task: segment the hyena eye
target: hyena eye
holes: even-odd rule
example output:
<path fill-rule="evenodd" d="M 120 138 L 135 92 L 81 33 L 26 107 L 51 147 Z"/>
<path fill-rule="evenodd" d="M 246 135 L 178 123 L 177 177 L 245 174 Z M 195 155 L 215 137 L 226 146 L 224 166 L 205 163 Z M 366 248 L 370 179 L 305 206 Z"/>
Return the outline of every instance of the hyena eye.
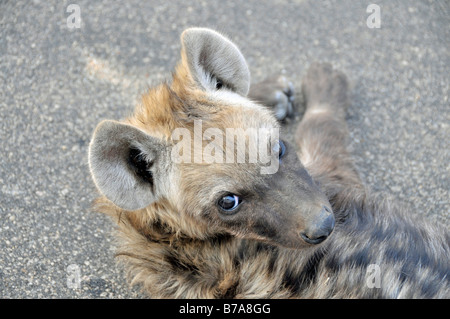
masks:
<path fill-rule="evenodd" d="M 286 152 L 286 147 L 282 140 L 278 140 L 274 145 L 272 148 L 272 150 L 276 155 L 277 153 L 280 160 L 285 154 Z"/>
<path fill-rule="evenodd" d="M 233 194 L 228 194 L 220 199 L 218 202 L 218 206 L 224 211 L 229 212 L 233 211 L 241 204 L 242 200 L 237 195 Z"/>

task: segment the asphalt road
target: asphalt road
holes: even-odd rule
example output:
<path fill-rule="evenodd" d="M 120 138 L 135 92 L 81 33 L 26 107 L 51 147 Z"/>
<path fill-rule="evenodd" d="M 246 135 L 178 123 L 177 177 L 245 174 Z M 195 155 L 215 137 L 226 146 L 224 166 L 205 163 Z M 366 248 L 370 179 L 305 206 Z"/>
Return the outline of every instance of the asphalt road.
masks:
<path fill-rule="evenodd" d="M 411 207 L 411 212 L 449 227 L 450 149 L 450 112 L 449 89 L 450 59 L 450 3 L 445 1 L 374 1 L 380 8 L 380 28 L 368 28 L 367 23 L 369 1 L 218 1 L 129 1 L 125 3 L 98 1 L 0 1 L 0 298 L 119 298 L 142 297 L 136 289 L 130 289 L 114 260 L 113 224 L 106 217 L 91 211 L 91 202 L 97 195 L 89 174 L 87 163 L 87 147 L 94 128 L 102 119 L 120 119 L 129 114 L 139 96 L 147 87 L 169 78 L 180 53 L 179 35 L 186 28 L 192 26 L 210 27 L 226 33 L 238 44 L 248 61 L 254 81 L 262 80 L 267 75 L 284 71 L 299 90 L 301 77 L 312 60 L 327 61 L 347 74 L 352 84 L 352 103 L 348 118 L 351 135 L 351 147 L 363 179 L 375 189 L 389 193 Z M 80 28 L 69 28 L 73 23 L 67 10 L 70 3 L 76 4 L 80 10 Z"/>

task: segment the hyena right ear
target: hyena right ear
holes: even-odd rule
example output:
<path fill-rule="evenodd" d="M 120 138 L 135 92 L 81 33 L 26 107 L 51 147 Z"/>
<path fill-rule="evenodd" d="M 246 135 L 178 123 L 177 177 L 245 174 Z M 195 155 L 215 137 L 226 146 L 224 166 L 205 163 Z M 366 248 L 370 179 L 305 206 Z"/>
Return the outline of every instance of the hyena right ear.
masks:
<path fill-rule="evenodd" d="M 89 147 L 89 164 L 92 176 L 96 185 L 100 192 L 116 205 L 127 210 L 135 210 L 143 208 L 151 204 L 167 192 L 165 188 L 168 184 L 166 180 L 169 174 L 170 161 L 167 157 L 170 153 L 164 143 L 158 139 L 147 134 L 136 127 L 114 121 L 107 120 L 100 123 L 97 127 Z"/>
<path fill-rule="evenodd" d="M 212 30 L 204 28 L 189 28 L 183 32 L 181 36 L 182 48 L 182 62 L 188 66 L 191 75 L 196 83 L 204 90 L 214 90 L 219 89 L 223 86 L 245 97 L 248 93 L 250 85 L 250 73 L 246 61 L 237 46 L 220 34 Z"/>

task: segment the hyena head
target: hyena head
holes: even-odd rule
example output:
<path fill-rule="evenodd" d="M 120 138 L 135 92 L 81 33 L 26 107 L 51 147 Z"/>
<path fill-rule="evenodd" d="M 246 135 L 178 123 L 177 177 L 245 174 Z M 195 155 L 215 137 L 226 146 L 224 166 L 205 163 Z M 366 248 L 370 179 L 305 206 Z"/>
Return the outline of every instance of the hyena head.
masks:
<path fill-rule="evenodd" d="M 174 72 L 172 82 L 152 89 L 145 95 L 132 116 L 123 122 L 103 121 L 97 127 L 90 145 L 89 160 L 92 175 L 98 189 L 111 202 L 129 214 L 134 214 L 134 220 L 139 220 L 137 227 L 144 229 L 157 222 L 176 233 L 193 238 L 205 238 L 219 234 L 230 234 L 240 238 L 254 239 L 291 248 L 298 248 L 320 243 L 330 234 L 334 226 L 334 217 L 327 199 L 314 183 L 291 147 L 277 136 L 279 125 L 270 110 L 246 98 L 250 83 L 249 69 L 239 49 L 225 37 L 210 29 L 192 28 L 182 32 L 181 61 Z"/>

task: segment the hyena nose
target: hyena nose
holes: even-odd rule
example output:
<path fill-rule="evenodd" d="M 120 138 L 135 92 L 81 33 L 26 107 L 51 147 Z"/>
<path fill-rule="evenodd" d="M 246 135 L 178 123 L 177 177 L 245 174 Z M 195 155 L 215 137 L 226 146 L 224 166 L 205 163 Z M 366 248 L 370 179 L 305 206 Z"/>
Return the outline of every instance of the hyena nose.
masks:
<path fill-rule="evenodd" d="M 319 217 L 300 234 L 301 238 L 306 242 L 310 244 L 318 244 L 322 242 L 330 235 L 334 228 L 335 224 L 335 219 L 333 214 L 330 208 L 323 206 L 320 213 L 319 212 Z"/>

